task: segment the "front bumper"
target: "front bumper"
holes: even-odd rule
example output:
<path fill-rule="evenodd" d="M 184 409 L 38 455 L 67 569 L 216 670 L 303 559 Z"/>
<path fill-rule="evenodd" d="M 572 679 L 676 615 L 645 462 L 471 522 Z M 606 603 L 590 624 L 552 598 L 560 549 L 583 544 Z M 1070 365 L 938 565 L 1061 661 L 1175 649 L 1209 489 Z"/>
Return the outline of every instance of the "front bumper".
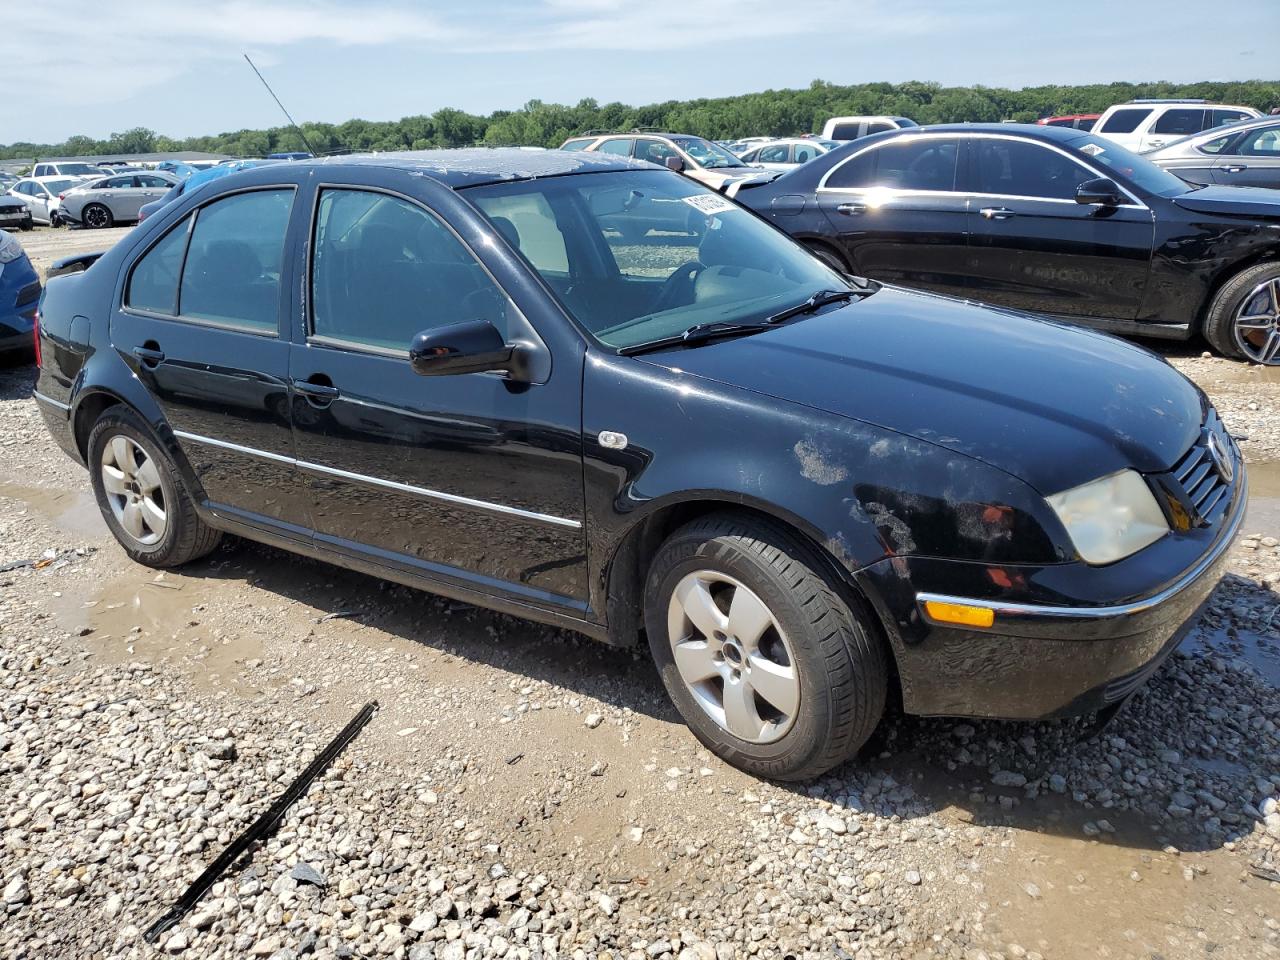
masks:
<path fill-rule="evenodd" d="M 17 210 L 0 210 L 0 228 L 7 229 L 16 228 L 20 228 L 32 222 L 32 216 L 30 210 L 25 207 Z"/>
<path fill-rule="evenodd" d="M 905 709 L 911 713 L 1030 720 L 1076 715 L 1119 704 L 1155 672 L 1190 629 L 1222 575 L 1233 542 L 1245 515 L 1248 490 L 1242 462 L 1230 505 L 1214 529 L 1203 532 L 1203 549 L 1190 564 L 1152 591 L 1135 596 L 1124 591 L 1122 602 L 1097 602 L 1095 589 L 1100 585 L 1126 591 L 1144 561 L 1149 575 L 1160 553 L 1132 558 L 1110 568 L 1087 568 L 1082 564 L 1059 565 L 1057 569 L 1001 567 L 917 558 L 890 558 L 865 569 L 858 578 L 889 632 L 902 682 Z M 944 582 L 999 583 L 1004 595 L 1044 591 L 1046 580 L 1066 602 L 1068 585 L 1077 584 L 1080 602 L 1040 603 L 921 589 L 921 585 Z M 994 611 L 994 624 L 986 629 L 959 627 L 935 622 L 924 609 L 929 599 L 981 607 Z"/>

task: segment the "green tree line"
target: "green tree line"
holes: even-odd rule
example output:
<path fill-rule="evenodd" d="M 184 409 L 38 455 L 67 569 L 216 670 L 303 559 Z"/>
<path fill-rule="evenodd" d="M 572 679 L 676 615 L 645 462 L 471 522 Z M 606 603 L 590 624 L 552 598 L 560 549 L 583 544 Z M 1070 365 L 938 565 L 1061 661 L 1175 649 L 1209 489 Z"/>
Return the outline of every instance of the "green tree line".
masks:
<path fill-rule="evenodd" d="M 1068 113 L 1100 113 L 1112 104 L 1140 97 L 1159 98 L 1187 97 L 1255 107 L 1265 112 L 1280 105 L 1280 81 L 1203 82 L 1178 84 L 1163 82 L 1029 87 L 1016 90 L 990 87 L 948 87 L 926 82 L 837 85 L 815 79 L 807 88 L 772 90 L 729 97 L 663 102 L 638 107 L 583 98 L 575 107 L 532 100 L 519 109 L 481 116 L 450 108 L 393 121 L 350 120 L 339 124 L 309 122 L 300 125 L 310 146 L 319 153 L 382 151 L 475 145 L 523 145 L 555 147 L 568 137 L 589 130 L 626 130 L 646 126 L 722 140 L 753 135 L 785 136 L 819 131 L 828 116 L 882 114 L 907 116 L 922 124 L 964 121 L 1031 121 L 1044 116 Z M 100 140 L 78 134 L 59 144 L 14 143 L 0 148 L 0 159 L 190 150 L 246 156 L 308 149 L 295 129 L 283 126 L 260 130 L 243 130 L 178 139 L 143 128 L 130 129 Z"/>

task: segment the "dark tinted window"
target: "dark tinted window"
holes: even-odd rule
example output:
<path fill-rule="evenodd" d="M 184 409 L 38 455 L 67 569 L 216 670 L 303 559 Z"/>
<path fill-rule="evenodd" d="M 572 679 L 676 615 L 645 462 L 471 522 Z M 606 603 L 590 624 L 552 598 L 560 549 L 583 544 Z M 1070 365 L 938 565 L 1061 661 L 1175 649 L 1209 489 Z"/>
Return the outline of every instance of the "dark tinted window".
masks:
<path fill-rule="evenodd" d="M 1073 120 L 1069 118 L 1056 118 L 1048 121 L 1046 125 L 1054 126 L 1071 127 L 1073 126 Z"/>
<path fill-rule="evenodd" d="M 135 187 L 135 179 L 131 176 L 118 176 L 99 183 L 97 186 L 114 189 L 123 189 Z"/>
<path fill-rule="evenodd" d="M 1081 118 L 1076 121 L 1074 125 L 1078 130 L 1091 131 L 1097 122 L 1097 117 L 1092 117 L 1090 118 Z"/>
<path fill-rule="evenodd" d="M 507 299 L 459 239 L 439 219 L 422 208 L 398 198 L 367 191 L 334 189 L 322 191 L 317 215 L 312 268 L 313 334 L 381 348 L 407 351 L 415 335 L 427 329 L 468 320 L 487 319 L 505 333 L 507 329 Z"/>
<path fill-rule="evenodd" d="M 839 123 L 834 126 L 830 135 L 831 139 L 843 141 L 855 139 L 859 136 L 860 122 L 849 122 Z"/>
<path fill-rule="evenodd" d="M 626 156 L 630 155 L 633 141 L 629 138 L 613 138 L 605 141 L 597 148 L 599 152 Z"/>
<path fill-rule="evenodd" d="M 1184 136 L 1199 132 L 1204 126 L 1204 109 L 1170 109 L 1158 118 L 1152 128 L 1152 133 Z"/>
<path fill-rule="evenodd" d="M 1131 133 L 1150 115 L 1151 110 L 1146 108 L 1128 108 L 1115 111 L 1106 121 L 1099 131 L 1105 133 Z"/>
<path fill-rule="evenodd" d="M 666 158 L 678 156 L 675 150 L 667 144 L 658 140 L 638 139 L 635 145 L 634 158 L 644 160 L 660 165 L 665 163 Z"/>
<path fill-rule="evenodd" d="M 179 306 L 181 315 L 269 332 L 278 330 L 278 310 L 284 243 L 293 194 L 292 190 L 264 190 L 234 195 L 212 203 L 199 210 L 183 272 Z"/>
<path fill-rule="evenodd" d="M 1054 199 L 1074 199 L 1077 185 L 1095 176 L 1073 160 L 1056 151 L 1029 141 L 997 138 L 977 138 L 973 141 L 976 155 L 976 193 Z"/>
<path fill-rule="evenodd" d="M 140 186 L 153 188 L 158 187 L 168 188 L 172 186 L 171 182 L 161 177 L 153 175 L 139 175 L 135 178 Z"/>
<path fill-rule="evenodd" d="M 885 145 L 868 150 L 837 168 L 831 173 L 826 183 L 828 188 L 851 189 L 882 188 L 902 190 L 954 191 L 958 151 L 958 140 L 938 137 L 911 136 L 895 140 Z"/>
<path fill-rule="evenodd" d="M 759 148 L 758 155 L 755 159 L 759 162 L 784 163 L 788 162 L 789 146 L 785 144 L 774 144 Z"/>
<path fill-rule="evenodd" d="M 1210 110 L 1211 118 L 1208 126 L 1213 127 L 1236 121 L 1244 118 L 1248 115 L 1242 111 L 1236 110 Z"/>
<path fill-rule="evenodd" d="M 884 132 L 891 130 L 896 129 L 895 125 L 882 121 L 873 121 L 868 124 L 867 131 L 867 135 Z"/>
<path fill-rule="evenodd" d="M 129 307 L 150 312 L 172 315 L 176 311 L 178 283 L 191 217 L 187 217 L 172 229 L 136 263 L 132 271 L 126 296 L 126 303 Z"/>

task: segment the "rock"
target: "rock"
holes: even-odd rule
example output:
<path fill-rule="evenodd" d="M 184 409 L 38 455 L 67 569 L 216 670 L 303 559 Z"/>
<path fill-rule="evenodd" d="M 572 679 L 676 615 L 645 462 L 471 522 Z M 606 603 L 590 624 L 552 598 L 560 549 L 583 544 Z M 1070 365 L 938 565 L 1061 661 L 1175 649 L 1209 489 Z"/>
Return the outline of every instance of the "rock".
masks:
<path fill-rule="evenodd" d="M 1033 899 L 1040 899 L 1042 895 L 1041 890 L 1037 884 L 1030 882 L 1023 884 L 1023 888 L 1026 894 Z"/>
<path fill-rule="evenodd" d="M 919 886 L 922 882 L 922 878 L 920 873 L 915 870 L 908 870 L 905 874 L 904 878 L 907 883 L 914 886 Z"/>
<path fill-rule="evenodd" d="M 164 950 L 169 953 L 174 954 L 179 953 L 187 949 L 189 943 L 189 939 L 187 933 L 180 929 L 168 938 L 164 944 Z"/>
<path fill-rule="evenodd" d="M 17 873 L 6 885 L 3 892 L 3 900 L 6 904 L 19 905 L 30 902 L 31 896 L 29 887 L 23 875 Z"/>
<path fill-rule="evenodd" d="M 594 729 L 600 726 L 603 721 L 603 717 L 598 713 L 588 713 L 584 720 L 584 725 L 589 729 Z"/>
<path fill-rule="evenodd" d="M 428 932 L 436 928 L 439 922 L 439 918 L 434 911 L 425 911 L 416 915 L 409 925 L 409 929 L 415 933 L 420 934 Z"/>
<path fill-rule="evenodd" d="M 617 909 L 617 902 L 611 897 L 601 893 L 596 900 L 598 908 L 607 916 L 613 916 Z"/>
<path fill-rule="evenodd" d="M 1025 775 L 1014 771 L 1003 770 L 999 770 L 991 778 L 993 783 L 998 786 L 1011 787 L 1021 787 L 1026 785 L 1027 781 Z"/>
<path fill-rule="evenodd" d="M 595 777 L 603 776 L 609 766 L 607 761 L 599 760 L 592 765 L 588 772 L 589 775 Z"/>
<path fill-rule="evenodd" d="M 327 885 L 327 880 L 317 871 L 307 863 L 299 861 L 293 868 L 289 874 L 295 881 L 323 888 Z"/>
<path fill-rule="evenodd" d="M 1062 794 L 1066 792 L 1067 782 L 1063 776 L 1055 773 L 1050 775 L 1048 782 L 1050 788 L 1054 793 Z"/>

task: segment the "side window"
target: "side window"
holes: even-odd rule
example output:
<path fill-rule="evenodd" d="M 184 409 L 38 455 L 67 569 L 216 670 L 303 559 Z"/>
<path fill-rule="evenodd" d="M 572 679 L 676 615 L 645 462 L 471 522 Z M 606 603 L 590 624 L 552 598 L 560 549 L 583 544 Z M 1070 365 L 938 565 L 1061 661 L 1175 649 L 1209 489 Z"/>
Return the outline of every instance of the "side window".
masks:
<path fill-rule="evenodd" d="M 606 153 L 625 156 L 630 156 L 633 142 L 630 138 L 614 138 L 603 142 L 598 148 L 598 152 Z"/>
<path fill-rule="evenodd" d="M 1104 133 L 1131 133 L 1153 112 L 1146 108 L 1127 108 L 1116 110 L 1102 125 L 1099 132 Z"/>
<path fill-rule="evenodd" d="M 831 139 L 844 141 L 856 139 L 859 135 L 859 130 L 861 126 L 860 122 L 854 121 L 850 122 L 837 123 L 833 128 L 831 134 Z"/>
<path fill-rule="evenodd" d="M 171 187 L 172 185 L 168 180 L 154 175 L 138 175 L 136 178 L 139 185 L 146 188 Z"/>
<path fill-rule="evenodd" d="M 1204 129 L 1204 119 L 1205 111 L 1201 109 L 1170 109 L 1157 119 L 1152 128 L 1152 133 L 1161 134 L 1170 134 L 1178 136 L 1186 136 Z"/>
<path fill-rule="evenodd" d="M 739 159 L 748 164 L 759 162 L 759 149 L 753 149 L 739 155 Z"/>
<path fill-rule="evenodd" d="M 179 305 L 181 315 L 273 333 L 277 331 L 285 237 L 293 195 L 293 190 L 264 190 L 232 195 L 199 209 L 181 279 Z"/>
<path fill-rule="evenodd" d="M 1243 155 L 1265 157 L 1280 159 L 1280 126 L 1274 126 L 1253 131 L 1246 136 L 1237 152 Z"/>
<path fill-rule="evenodd" d="M 867 135 L 889 131 L 897 128 L 893 124 L 882 121 L 874 121 L 869 123 L 866 131 Z"/>
<path fill-rule="evenodd" d="M 832 172 L 826 185 L 831 188 L 857 189 L 878 188 L 920 191 L 954 191 L 959 148 L 957 139 L 912 136 L 895 140 L 857 156 Z"/>
<path fill-rule="evenodd" d="M 1243 112 L 1238 110 L 1213 110 L 1207 112 L 1212 116 L 1207 125 L 1207 127 L 1214 127 L 1244 119 L 1247 115 Z"/>
<path fill-rule="evenodd" d="M 117 176 L 94 185 L 114 189 L 126 189 L 135 187 L 133 176 Z"/>
<path fill-rule="evenodd" d="M 311 270 L 312 332 L 315 336 L 406 352 L 415 336 L 424 330 L 466 320 L 487 319 L 506 335 L 508 300 L 473 255 L 441 220 L 418 205 L 388 195 L 362 190 L 328 189 L 321 192 L 317 213 Z"/>
<path fill-rule="evenodd" d="M 188 217 L 174 227 L 135 264 L 131 273 L 124 302 L 130 308 L 173 316 L 176 311 L 179 276 L 192 218 Z"/>
<path fill-rule="evenodd" d="M 52 174 L 48 164 L 37 164 L 31 176 L 38 177 Z"/>
<path fill-rule="evenodd" d="M 1073 200 L 1079 184 L 1091 178 L 1093 174 L 1070 158 L 1046 147 L 1026 141 L 989 138 L 979 138 L 975 141 L 977 160 L 977 181 L 975 193 L 1051 199 Z"/>
<path fill-rule="evenodd" d="M 1196 148 L 1199 152 L 1213 155 L 1221 153 L 1233 136 L 1229 134 L 1224 136 L 1218 137 L 1207 142 L 1201 144 Z"/>
<path fill-rule="evenodd" d="M 678 156 L 675 150 L 664 142 L 656 140 L 637 139 L 634 154 L 635 158 L 661 165 L 665 163 L 666 158 Z"/>
<path fill-rule="evenodd" d="M 796 163 L 804 163 L 815 158 L 819 155 L 819 151 L 816 146 L 809 144 L 797 144 L 794 149 L 794 159 Z"/>
<path fill-rule="evenodd" d="M 788 160 L 789 147 L 785 144 L 776 144 L 759 148 L 758 162 L 786 163 Z"/>
<path fill-rule="evenodd" d="M 579 151 L 583 150 L 593 142 L 594 138 L 583 138 L 566 141 L 560 149 L 567 151 Z"/>

